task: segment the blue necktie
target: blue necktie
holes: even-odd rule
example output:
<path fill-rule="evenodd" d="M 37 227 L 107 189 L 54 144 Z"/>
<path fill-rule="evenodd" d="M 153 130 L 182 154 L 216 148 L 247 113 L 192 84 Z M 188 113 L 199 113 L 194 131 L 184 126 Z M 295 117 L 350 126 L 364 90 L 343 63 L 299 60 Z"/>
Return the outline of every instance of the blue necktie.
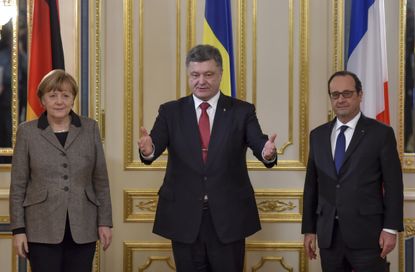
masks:
<path fill-rule="evenodd" d="M 344 125 L 340 127 L 340 132 L 337 138 L 336 143 L 334 156 L 334 160 L 337 173 L 339 173 L 339 171 L 342 165 L 344 159 L 346 146 L 346 142 L 344 133 L 348 126 Z"/>

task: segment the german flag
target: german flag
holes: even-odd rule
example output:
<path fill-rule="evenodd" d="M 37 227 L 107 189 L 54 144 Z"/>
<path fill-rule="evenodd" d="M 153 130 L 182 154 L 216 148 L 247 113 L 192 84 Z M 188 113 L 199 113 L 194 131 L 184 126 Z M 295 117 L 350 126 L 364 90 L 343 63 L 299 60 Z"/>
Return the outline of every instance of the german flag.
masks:
<path fill-rule="evenodd" d="M 58 4 L 58 0 L 34 0 L 34 4 L 32 30 L 32 36 L 29 60 L 28 91 L 27 100 L 27 120 L 37 119 L 43 111 L 43 109 L 37 96 L 37 87 L 43 77 L 49 72 L 54 69 L 64 69 L 64 56 L 60 30 Z"/>

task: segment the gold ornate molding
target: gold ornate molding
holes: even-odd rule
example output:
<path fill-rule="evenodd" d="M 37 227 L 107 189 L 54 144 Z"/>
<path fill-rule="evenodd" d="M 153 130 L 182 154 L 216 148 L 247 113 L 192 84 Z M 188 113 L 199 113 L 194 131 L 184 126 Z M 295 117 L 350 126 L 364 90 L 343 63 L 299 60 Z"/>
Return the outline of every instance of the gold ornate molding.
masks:
<path fill-rule="evenodd" d="M 344 0 L 334 0 L 332 4 L 332 17 L 333 21 L 332 25 L 333 45 L 332 53 L 333 55 L 332 60 L 333 58 L 331 73 L 333 73 L 336 71 L 344 69 L 343 51 L 344 39 L 344 20 L 343 22 L 344 14 Z"/>
<path fill-rule="evenodd" d="M 18 260 L 17 255 L 12 244 L 11 242 L 11 246 L 12 245 L 8 252 L 10 252 L 12 256 L 11 257 L 11 262 L 12 272 L 17 272 L 18 266 L 17 268 Z M 6 233 L 0 233 L 0 240 L 11 240 L 12 238 L 12 234 Z M 3 252 L 2 254 L 4 254 Z"/>
<path fill-rule="evenodd" d="M 302 205 L 303 201 L 302 196 L 302 191 L 297 190 L 256 190 L 255 194 L 261 222 L 301 222 L 302 214 Z M 157 190 L 124 190 L 124 222 L 154 222 L 155 213 L 158 201 Z"/>
<path fill-rule="evenodd" d="M 146 256 L 143 262 L 137 265 L 141 269 L 146 269 L 151 266 L 154 262 L 154 260 L 160 261 L 164 261 L 168 267 L 174 266 L 172 262 L 173 257 L 171 251 L 171 242 L 124 242 L 123 253 L 124 267 L 123 272 L 131 272 L 136 270 L 133 262 L 133 254 L 136 252 L 146 252 Z M 157 252 L 158 255 L 153 255 L 147 256 L 147 254 L 151 254 L 153 252 Z M 146 266 L 147 262 L 151 265 Z M 160 256 L 162 252 L 164 256 Z M 138 270 L 141 271 L 146 271 L 144 270 Z"/>
<path fill-rule="evenodd" d="M 164 262 L 168 268 L 175 271 L 171 249 L 171 242 L 144 242 L 126 241 L 124 244 L 123 258 L 124 262 L 124 270 L 122 271 L 129 272 L 136 271 L 138 266 L 139 271 L 144 271 L 156 262 Z M 293 271 L 290 264 L 285 262 L 283 257 L 275 257 L 276 253 L 280 254 L 286 252 L 296 252 L 298 256 L 299 271 L 302 272 L 308 271 L 308 263 L 306 262 L 305 253 L 302 242 L 269 242 L 247 241 L 246 244 L 245 260 L 250 259 L 250 253 L 254 253 L 263 252 L 265 256 L 260 256 L 258 261 L 251 267 L 246 267 L 244 271 L 260 271 L 260 264 L 271 261 L 276 261 L 280 263 L 286 271 Z M 135 253 L 143 253 L 140 263 L 133 263 L 139 258 L 133 258 Z"/>
<path fill-rule="evenodd" d="M 290 252 L 295 251 L 298 255 L 298 260 L 299 270 L 297 271 L 303 272 L 308 271 L 308 264 L 306 260 L 305 251 L 302 242 L 268 242 L 248 241 L 246 244 L 246 259 L 250 259 L 250 252 L 264 252 L 263 256 L 260 256 L 258 262 L 252 267 L 245 267 L 250 271 L 259 271 L 260 266 L 257 268 L 258 265 L 267 261 L 276 261 L 280 262 L 283 267 L 286 271 L 294 271 L 291 265 L 287 264 L 282 257 L 274 255 L 279 254 L 283 252 Z M 283 263 L 277 260 L 281 259 Z"/>
<path fill-rule="evenodd" d="M 289 271 L 287 272 L 292 272 L 294 271 L 292 267 L 287 264 L 286 263 L 283 257 L 277 256 L 268 256 L 266 257 L 261 257 L 261 258 L 256 265 L 252 267 L 252 272 L 255 272 L 260 271 L 261 268 L 267 263 L 272 262 L 276 262 L 280 264 L 284 270 Z"/>
<path fill-rule="evenodd" d="M 405 239 L 406 239 L 415 235 L 415 218 L 404 218 L 404 232 L 399 233 L 399 238 L 398 236 L 399 244 L 399 271 L 404 271 L 404 267 L 405 259 L 404 261 L 405 253 Z"/>
<path fill-rule="evenodd" d="M 0 201 L 4 201 L 4 199 L 7 203 L 9 199 L 9 189 L 0 189 Z M 8 215 L 0 215 L 0 223 L 3 224 L 9 224 L 10 222 L 10 216 Z"/>
<path fill-rule="evenodd" d="M 405 153 L 404 148 L 404 119 L 405 121 L 404 115 L 405 99 L 404 95 L 405 91 L 405 45 L 406 23 L 406 19 L 407 9 L 406 0 L 399 0 L 400 8 L 400 12 L 399 16 L 400 20 L 399 25 L 399 91 L 399 122 L 398 129 L 399 127 L 398 149 L 400 153 L 402 163 L 403 171 L 408 172 L 415 173 L 415 153 Z"/>
<path fill-rule="evenodd" d="M 237 56 L 236 63 L 237 83 L 237 97 L 242 100 L 246 100 L 246 40 L 245 32 L 246 26 L 246 0 L 237 0 L 237 12 L 238 16 L 237 25 L 237 34 L 236 32 L 237 40 L 237 54 L 234 56 Z"/>
<path fill-rule="evenodd" d="M 138 5 L 138 11 L 139 15 L 138 22 L 138 45 L 134 45 L 134 27 L 133 0 L 124 0 L 124 133 L 125 137 L 124 142 L 124 166 L 126 170 L 156 170 L 165 169 L 166 161 L 159 159 L 159 162 L 155 162 L 151 166 L 147 166 L 135 159 L 137 152 L 135 142 L 133 138 L 134 124 L 134 78 L 137 77 L 138 115 L 138 127 L 143 127 L 144 105 L 144 18 L 145 14 L 144 9 L 144 0 L 139 0 Z M 181 0 L 176 0 L 176 8 L 175 12 L 176 18 L 176 98 L 180 98 L 181 77 L 180 79 L 181 65 L 181 33 L 180 29 L 181 17 Z M 134 68 L 134 48 L 138 48 L 138 72 Z M 192 10 L 196 4 L 189 0 L 188 10 Z M 190 11 L 188 20 L 195 15 Z M 166 158 L 166 153 L 161 156 Z"/>
<path fill-rule="evenodd" d="M 12 36 L 11 61 L 11 90 L 12 94 L 11 99 L 12 135 L 12 147 L 8 148 L 0 148 L 0 156 L 11 156 L 13 153 L 13 148 L 15 144 L 17 128 L 18 126 L 18 74 L 18 27 L 19 15 L 17 11 L 17 15 L 12 19 Z M 9 171 L 10 169 L 10 165 L 6 165 L 2 164 L 4 165 L 0 165 L 0 170 L 4 170 Z"/>
<path fill-rule="evenodd" d="M 102 140 L 105 140 L 105 112 L 102 107 L 102 86 L 101 82 L 102 68 L 102 53 L 101 49 L 102 39 L 101 35 L 102 31 L 102 9 L 101 0 L 89 1 L 89 10 L 90 12 L 89 17 L 91 22 L 94 26 L 93 30 L 89 32 L 90 43 L 89 54 L 90 59 L 89 62 L 94 65 L 90 66 L 91 71 L 89 80 L 90 84 L 89 95 L 90 98 L 89 103 L 89 116 L 97 121 L 99 125 L 101 137 Z"/>
<path fill-rule="evenodd" d="M 146 263 L 139 267 L 138 270 L 139 272 L 143 272 L 147 270 L 152 264 L 158 262 L 162 262 L 166 263 L 167 267 L 171 269 L 172 271 L 176 271 L 176 269 L 174 263 L 174 262 L 170 256 L 151 256 L 147 259 Z"/>

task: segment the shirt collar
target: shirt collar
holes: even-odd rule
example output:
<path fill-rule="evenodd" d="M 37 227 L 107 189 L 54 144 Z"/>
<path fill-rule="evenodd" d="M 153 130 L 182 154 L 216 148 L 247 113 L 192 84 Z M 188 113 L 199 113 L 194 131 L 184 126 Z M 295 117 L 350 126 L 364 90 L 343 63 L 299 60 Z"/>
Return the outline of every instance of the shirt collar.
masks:
<path fill-rule="evenodd" d="M 340 121 L 339 120 L 337 117 L 336 121 L 335 130 L 337 131 L 341 126 L 346 125 L 347 125 L 347 127 L 352 129 L 354 130 L 360 117 L 361 117 L 361 112 L 359 112 L 353 119 L 346 123 L 345 124 Z"/>
<path fill-rule="evenodd" d="M 47 128 L 49 125 L 47 118 L 47 113 L 48 112 L 44 111 L 38 120 L 38 128 L 43 130 Z M 71 117 L 71 124 L 77 127 L 81 127 L 81 122 L 79 116 L 76 114 L 71 110 L 69 114 Z"/>
<path fill-rule="evenodd" d="M 210 106 L 214 109 L 216 109 L 217 105 L 220 95 L 221 92 L 219 90 L 219 92 L 212 97 L 212 98 L 207 101 L 204 101 L 200 99 L 193 94 L 193 96 L 195 108 L 197 110 L 201 103 L 205 102 L 209 103 Z"/>

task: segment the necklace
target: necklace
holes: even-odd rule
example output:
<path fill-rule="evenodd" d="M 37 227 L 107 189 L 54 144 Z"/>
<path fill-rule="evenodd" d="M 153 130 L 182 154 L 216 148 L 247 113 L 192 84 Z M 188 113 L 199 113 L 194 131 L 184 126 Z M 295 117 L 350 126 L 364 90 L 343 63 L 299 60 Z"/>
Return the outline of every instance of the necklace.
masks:
<path fill-rule="evenodd" d="M 68 130 L 58 130 L 54 131 L 54 133 L 61 133 L 68 132 Z"/>

